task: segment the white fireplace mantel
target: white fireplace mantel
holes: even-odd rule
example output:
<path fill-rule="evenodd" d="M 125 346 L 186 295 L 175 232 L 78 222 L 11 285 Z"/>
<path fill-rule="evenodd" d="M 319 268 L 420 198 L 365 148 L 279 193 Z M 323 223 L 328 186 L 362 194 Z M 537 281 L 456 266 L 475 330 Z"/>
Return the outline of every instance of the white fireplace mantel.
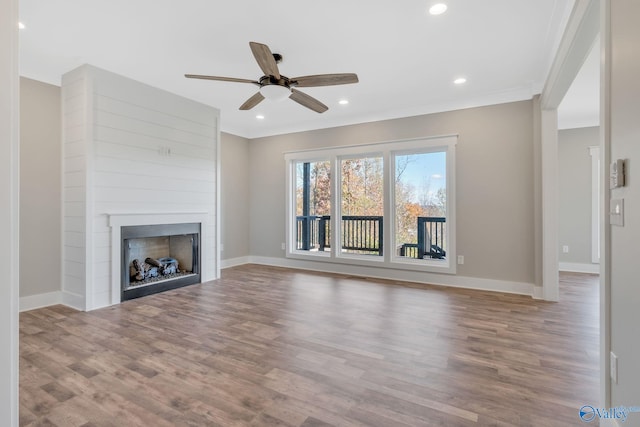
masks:
<path fill-rule="evenodd" d="M 111 228 L 126 226 L 148 225 L 171 224 L 191 222 L 206 222 L 210 212 L 202 211 L 197 212 L 158 212 L 114 213 L 107 213 L 109 224 Z"/>

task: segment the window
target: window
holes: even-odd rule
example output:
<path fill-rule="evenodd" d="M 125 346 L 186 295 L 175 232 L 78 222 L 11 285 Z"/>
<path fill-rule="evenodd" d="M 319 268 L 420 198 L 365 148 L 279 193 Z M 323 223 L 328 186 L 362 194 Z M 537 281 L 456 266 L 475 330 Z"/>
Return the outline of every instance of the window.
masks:
<path fill-rule="evenodd" d="M 383 160 L 381 156 L 371 157 L 348 158 L 340 160 L 341 200 L 340 242 L 343 253 L 383 256 L 383 248 L 384 187 L 383 182 Z"/>
<path fill-rule="evenodd" d="M 452 136 L 335 148 L 286 154 L 288 183 L 287 230 L 287 256 L 292 258 L 311 259 L 340 263 L 379 266 L 401 269 L 455 273 L 455 219 L 454 150 L 457 137 Z"/>
<path fill-rule="evenodd" d="M 296 177 L 295 199 L 296 213 L 296 250 L 309 251 L 318 251 L 322 252 L 330 250 L 330 233 L 331 195 L 331 163 L 327 160 L 322 161 L 308 161 L 295 163 Z"/>
<path fill-rule="evenodd" d="M 446 220 L 447 215 L 446 156 L 446 151 L 435 151 L 393 155 L 394 177 L 395 237 L 395 243 L 398 250 L 397 256 L 409 259 L 446 259 L 447 255 Z"/>

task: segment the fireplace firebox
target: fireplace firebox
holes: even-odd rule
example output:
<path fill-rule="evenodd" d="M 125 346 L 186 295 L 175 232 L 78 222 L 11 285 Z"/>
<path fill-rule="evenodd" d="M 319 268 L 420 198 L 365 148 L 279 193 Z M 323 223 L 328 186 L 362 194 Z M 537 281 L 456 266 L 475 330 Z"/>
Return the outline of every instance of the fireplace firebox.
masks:
<path fill-rule="evenodd" d="M 122 249 L 121 284 L 121 301 L 127 300 L 144 296 L 201 282 L 199 261 L 200 257 L 200 223 L 183 223 L 179 224 L 145 225 L 139 226 L 122 226 L 121 231 Z"/>

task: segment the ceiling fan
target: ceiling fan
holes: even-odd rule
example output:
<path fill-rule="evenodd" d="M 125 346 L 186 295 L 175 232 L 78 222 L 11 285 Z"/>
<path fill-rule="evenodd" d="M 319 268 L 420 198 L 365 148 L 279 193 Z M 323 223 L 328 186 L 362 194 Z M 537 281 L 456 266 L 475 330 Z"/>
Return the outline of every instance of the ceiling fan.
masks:
<path fill-rule="evenodd" d="M 322 113 L 328 110 L 327 106 L 318 100 L 296 89 L 298 87 L 310 87 L 327 86 L 357 83 L 359 78 L 353 73 L 330 74 L 312 75 L 290 78 L 280 74 L 277 64 L 283 60 L 280 54 L 273 54 L 267 45 L 250 41 L 250 47 L 257 62 L 264 74 L 259 80 L 254 80 L 235 78 L 203 75 L 185 74 L 185 78 L 190 78 L 256 84 L 260 90 L 240 106 L 239 110 L 250 110 L 266 98 L 274 100 L 279 100 L 287 97 L 296 102 L 318 113 Z"/>

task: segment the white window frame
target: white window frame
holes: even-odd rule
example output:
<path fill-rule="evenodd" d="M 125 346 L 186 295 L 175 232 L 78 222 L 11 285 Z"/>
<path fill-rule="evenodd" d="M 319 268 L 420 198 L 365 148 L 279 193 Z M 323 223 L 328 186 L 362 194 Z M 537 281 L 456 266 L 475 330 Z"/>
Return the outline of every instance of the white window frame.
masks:
<path fill-rule="evenodd" d="M 286 213 L 287 217 L 286 240 L 286 247 L 287 257 L 297 257 L 289 255 L 294 254 L 304 255 L 304 257 L 323 258 L 330 258 L 334 248 L 332 239 L 332 251 L 326 252 L 316 252 L 297 250 L 295 240 L 297 236 L 293 231 L 297 226 L 294 219 L 297 213 L 296 204 L 296 197 L 297 173 L 296 164 L 307 162 L 316 162 L 331 161 L 331 207 L 330 211 L 331 219 L 331 227 L 334 226 L 333 222 L 335 214 L 335 204 L 334 191 L 336 191 L 334 183 L 334 177 L 335 161 L 329 156 L 322 156 L 326 153 L 312 152 L 302 152 L 294 158 L 286 158 L 287 166 L 287 193 L 285 199 L 287 203 Z"/>
<path fill-rule="evenodd" d="M 441 146 L 435 145 L 430 147 L 418 146 L 413 146 L 405 147 L 405 149 L 392 151 L 389 164 L 391 168 L 390 177 L 395 177 L 396 173 L 396 164 L 395 160 L 396 156 L 443 152 L 446 152 L 446 166 L 447 174 L 446 178 L 447 200 L 446 213 L 447 223 L 453 220 L 449 220 L 451 216 L 448 210 L 455 204 L 455 195 L 450 185 L 451 174 L 449 172 L 450 168 L 454 168 L 454 163 L 448 158 L 452 155 L 447 146 Z M 391 262 L 409 265 L 429 265 L 435 270 L 444 266 L 448 269 L 451 262 L 451 244 L 455 245 L 455 238 L 450 238 L 448 234 L 451 232 L 451 227 L 447 224 L 447 253 L 446 260 L 428 259 L 423 260 L 398 256 L 395 252 L 391 253 Z M 395 193 L 395 187 L 393 182 L 390 188 L 390 199 L 394 208 L 396 206 Z M 389 225 L 393 227 L 392 234 L 395 229 L 396 224 L 395 209 L 393 211 L 394 215 L 392 219 L 393 223 Z M 393 233 L 390 237 L 395 237 Z"/>
<path fill-rule="evenodd" d="M 383 164 L 383 178 L 384 206 L 382 215 L 386 219 L 387 209 L 387 194 L 386 190 L 388 178 L 386 173 L 387 163 L 387 159 L 384 151 L 358 151 L 354 153 L 349 150 L 341 155 L 336 155 L 334 166 L 337 173 L 332 175 L 334 187 L 336 190 L 335 209 L 335 216 L 332 209 L 331 229 L 338 231 L 333 233 L 331 243 L 333 248 L 341 248 L 342 225 L 341 220 L 343 215 L 342 210 L 342 166 L 341 162 L 344 160 L 381 157 Z M 343 253 L 337 250 L 331 253 L 335 252 L 334 258 L 356 261 L 363 260 L 368 262 L 377 263 L 383 263 L 386 252 L 383 247 L 383 256 L 354 254 L 352 253 Z M 387 239 L 386 230 L 383 226 L 383 242 Z M 383 218 L 383 225 L 386 225 L 386 221 Z"/>
<path fill-rule="evenodd" d="M 457 135 L 449 135 L 358 145 L 333 147 L 315 150 L 291 152 L 285 153 L 286 171 L 286 258 L 363 266 L 381 267 L 395 269 L 452 274 L 456 274 L 456 240 L 455 147 L 457 143 Z M 445 260 L 419 260 L 396 256 L 394 248 L 395 236 L 395 173 L 395 155 L 446 151 L 446 178 L 447 204 L 446 209 L 447 225 L 447 255 Z M 351 158 L 362 158 L 382 155 L 383 159 L 384 205 L 383 256 L 350 254 L 341 252 L 340 232 L 341 222 L 341 160 Z M 302 162 L 327 161 L 331 161 L 331 229 L 339 232 L 332 232 L 332 250 L 327 252 L 296 250 L 295 216 L 296 210 L 296 164 Z"/>

